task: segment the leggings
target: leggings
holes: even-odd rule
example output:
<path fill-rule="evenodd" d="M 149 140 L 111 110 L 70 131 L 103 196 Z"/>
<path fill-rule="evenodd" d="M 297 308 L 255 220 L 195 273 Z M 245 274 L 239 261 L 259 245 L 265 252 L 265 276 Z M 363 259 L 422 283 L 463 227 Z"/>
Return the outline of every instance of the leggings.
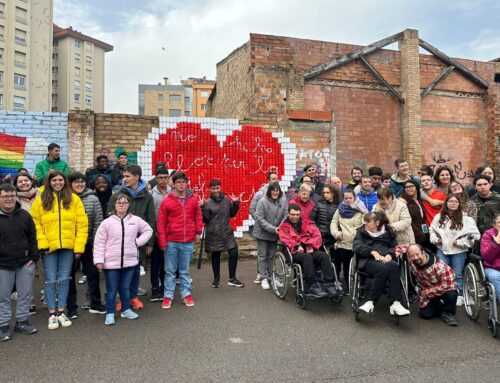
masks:
<path fill-rule="evenodd" d="M 229 270 L 229 278 L 233 280 L 236 276 L 236 271 L 238 259 L 238 248 L 233 248 L 228 250 L 229 258 L 229 264 L 228 262 Z M 217 252 L 212 252 L 211 255 L 212 268 L 214 275 L 214 279 L 220 279 L 220 259 L 221 251 Z"/>

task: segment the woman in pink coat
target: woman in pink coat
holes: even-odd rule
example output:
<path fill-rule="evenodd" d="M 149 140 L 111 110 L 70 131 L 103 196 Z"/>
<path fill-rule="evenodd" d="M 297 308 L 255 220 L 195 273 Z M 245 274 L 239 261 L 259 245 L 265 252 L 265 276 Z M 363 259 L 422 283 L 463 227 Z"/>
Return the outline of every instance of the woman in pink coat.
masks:
<path fill-rule="evenodd" d="M 106 282 L 106 314 L 105 325 L 112 325 L 116 323 L 114 315 L 116 296 L 119 291 L 122 303 L 121 318 L 136 319 L 140 316 L 130 309 L 129 290 L 135 267 L 139 260 L 138 248 L 146 244 L 153 234 L 152 228 L 142 219 L 134 215 L 128 213 L 130 198 L 122 193 L 115 203 L 115 207 L 110 216 L 102 222 L 97 231 L 94 242 L 94 263 L 99 270 L 104 270 Z"/>

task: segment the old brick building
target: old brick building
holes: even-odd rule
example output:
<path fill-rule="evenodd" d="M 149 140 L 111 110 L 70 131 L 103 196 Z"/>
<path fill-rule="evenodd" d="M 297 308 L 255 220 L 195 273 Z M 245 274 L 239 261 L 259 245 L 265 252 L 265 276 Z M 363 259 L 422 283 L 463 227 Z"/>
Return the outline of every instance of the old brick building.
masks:
<path fill-rule="evenodd" d="M 500 63 L 452 59 L 421 39 L 416 30 L 407 30 L 365 47 L 344 44 L 256 34 L 250 34 L 250 40 L 217 64 L 217 86 L 210 99 L 208 110 L 209 116 L 225 118 L 239 118 L 244 124 L 255 124 L 284 129 L 298 148 L 297 170 L 306 163 L 316 161 L 322 165 L 325 175 L 329 166 L 331 171 L 347 179 L 350 167 L 356 164 L 365 168 L 377 164 L 387 171 L 393 171 L 395 158 L 402 156 L 408 159 L 414 171 L 423 164 L 436 165 L 446 163 L 454 169 L 459 179 L 467 181 L 473 169 L 484 163 L 492 163 L 500 175 Z M 382 47 L 398 42 L 398 50 L 387 50 Z M 428 54 L 419 53 L 419 48 L 427 49 Z"/>

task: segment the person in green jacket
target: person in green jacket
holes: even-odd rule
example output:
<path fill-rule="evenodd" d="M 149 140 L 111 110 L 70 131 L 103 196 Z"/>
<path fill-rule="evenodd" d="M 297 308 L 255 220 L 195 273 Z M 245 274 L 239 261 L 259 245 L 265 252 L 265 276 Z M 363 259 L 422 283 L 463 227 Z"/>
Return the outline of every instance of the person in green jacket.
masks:
<path fill-rule="evenodd" d="M 50 143 L 48 146 L 48 153 L 46 159 L 37 163 L 35 169 L 35 177 L 39 185 L 43 184 L 45 178 L 51 170 L 57 170 L 63 172 L 67 177 L 69 174 L 69 168 L 68 164 L 64 161 L 60 159 L 60 152 L 61 150 L 59 145 L 55 143 Z"/>

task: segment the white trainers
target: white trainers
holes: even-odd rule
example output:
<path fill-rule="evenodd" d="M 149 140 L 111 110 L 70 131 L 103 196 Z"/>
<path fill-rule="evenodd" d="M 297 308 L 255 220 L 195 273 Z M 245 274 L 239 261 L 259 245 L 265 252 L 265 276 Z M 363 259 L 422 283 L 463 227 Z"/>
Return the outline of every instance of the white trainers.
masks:
<path fill-rule="evenodd" d="M 405 316 L 410 315 L 410 311 L 408 310 L 404 307 L 402 305 L 399 301 L 394 301 L 392 305 L 390 307 L 390 315 L 401 316 Z"/>
<path fill-rule="evenodd" d="M 50 316 L 48 320 L 48 328 L 49 330 L 53 330 L 59 328 L 59 323 L 56 316 L 54 314 Z"/>
<path fill-rule="evenodd" d="M 69 327 L 73 324 L 72 323 L 64 313 L 61 313 L 57 315 L 57 320 L 63 328 L 64 327 Z"/>
<path fill-rule="evenodd" d="M 83 275 L 79 278 L 78 283 L 78 284 L 83 285 L 81 284 L 85 284 L 87 280 L 87 276 L 85 275 Z"/>
<path fill-rule="evenodd" d="M 146 275 L 145 269 L 141 264 L 140 269 L 140 276 L 142 276 Z"/>
<path fill-rule="evenodd" d="M 460 294 L 457 298 L 456 306 L 460 307 L 464 305 L 464 300 L 463 296 L 460 296 Z"/>
<path fill-rule="evenodd" d="M 271 289 L 270 288 L 269 282 L 268 282 L 267 278 L 263 278 L 265 279 L 262 279 L 261 284 L 262 289 L 267 290 Z"/>
<path fill-rule="evenodd" d="M 255 284 L 261 284 L 261 282 L 260 273 L 258 273 L 255 280 L 254 281 Z"/>
<path fill-rule="evenodd" d="M 370 314 L 374 312 L 374 306 L 373 301 L 369 300 L 370 301 L 366 301 L 363 305 L 359 307 L 359 311 L 362 311 L 366 313 L 366 314 Z"/>

